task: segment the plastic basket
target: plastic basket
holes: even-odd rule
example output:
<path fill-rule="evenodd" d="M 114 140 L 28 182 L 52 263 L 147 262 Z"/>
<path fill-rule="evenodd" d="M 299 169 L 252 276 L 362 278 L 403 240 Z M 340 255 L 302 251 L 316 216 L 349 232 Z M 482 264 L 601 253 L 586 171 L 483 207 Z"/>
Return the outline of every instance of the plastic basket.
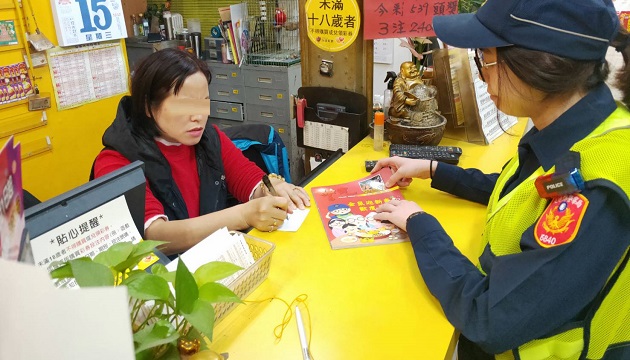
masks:
<path fill-rule="evenodd" d="M 238 296 L 243 299 L 250 294 L 267 278 L 270 266 L 271 256 L 275 247 L 273 243 L 257 238 L 247 234 L 235 231 L 231 231 L 232 234 L 242 234 L 247 243 L 255 261 L 253 265 L 242 271 L 237 278 L 227 286 Z M 239 304 L 237 303 L 217 303 L 214 308 L 215 310 L 215 324 L 221 320 L 232 310 Z"/>

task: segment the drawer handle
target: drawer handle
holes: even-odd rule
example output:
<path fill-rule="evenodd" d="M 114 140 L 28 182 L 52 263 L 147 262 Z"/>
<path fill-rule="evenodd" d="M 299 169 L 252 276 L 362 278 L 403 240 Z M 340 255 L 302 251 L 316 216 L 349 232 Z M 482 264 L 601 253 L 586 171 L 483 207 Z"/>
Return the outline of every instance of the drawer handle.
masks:
<path fill-rule="evenodd" d="M 270 112 L 261 112 L 261 116 L 264 117 L 269 118 L 273 118 L 274 116 L 274 114 Z"/>
<path fill-rule="evenodd" d="M 217 95 L 222 96 L 229 96 L 230 94 L 229 92 L 225 91 L 217 91 Z"/>
<path fill-rule="evenodd" d="M 260 94 L 259 97 L 260 100 L 267 101 L 272 101 L 273 99 L 273 97 L 272 96 Z"/>
<path fill-rule="evenodd" d="M 268 84 L 272 83 L 272 79 L 270 78 L 264 77 L 266 78 L 261 77 L 257 77 L 259 78 L 257 79 L 259 83 L 268 83 Z"/>
<path fill-rule="evenodd" d="M 216 77 L 218 79 L 227 80 L 228 78 L 229 77 L 225 74 L 217 74 Z"/>
<path fill-rule="evenodd" d="M 221 108 L 217 108 L 217 113 L 229 113 L 229 110 L 227 109 Z"/>

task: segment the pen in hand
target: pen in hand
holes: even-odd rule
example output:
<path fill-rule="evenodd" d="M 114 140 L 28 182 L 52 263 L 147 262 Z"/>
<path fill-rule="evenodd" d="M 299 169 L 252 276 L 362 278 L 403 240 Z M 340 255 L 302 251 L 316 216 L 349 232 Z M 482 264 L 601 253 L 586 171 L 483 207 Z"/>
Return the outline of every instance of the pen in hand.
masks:
<path fill-rule="evenodd" d="M 267 188 L 271 195 L 275 196 L 279 196 L 276 191 L 269 179 L 268 175 L 266 173 L 262 178 L 262 180 L 264 184 Z"/>
<path fill-rule="evenodd" d="M 272 184 L 267 174 L 266 174 L 262 177 L 262 181 L 272 196 L 279 196 Z M 286 219 L 289 219 L 289 215 L 287 211 L 287 215 Z"/>

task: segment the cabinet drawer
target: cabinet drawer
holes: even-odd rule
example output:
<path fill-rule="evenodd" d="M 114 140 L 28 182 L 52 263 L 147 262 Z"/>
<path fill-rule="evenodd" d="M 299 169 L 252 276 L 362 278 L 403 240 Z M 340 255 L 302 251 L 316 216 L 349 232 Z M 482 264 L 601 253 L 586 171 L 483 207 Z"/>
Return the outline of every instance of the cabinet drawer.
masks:
<path fill-rule="evenodd" d="M 243 123 L 239 121 L 229 120 L 214 118 L 210 117 L 209 119 L 208 117 L 208 125 L 206 126 L 212 126 L 209 124 L 213 124 L 218 125 L 219 129 L 223 130 L 229 127 L 242 125 Z"/>
<path fill-rule="evenodd" d="M 245 85 L 248 86 L 260 88 L 277 89 L 288 89 L 288 77 L 286 67 L 258 66 L 249 65 L 242 68 Z"/>
<path fill-rule="evenodd" d="M 219 84 L 211 83 L 209 87 L 210 99 L 219 101 L 243 103 L 245 99 L 243 88 L 243 86 L 236 85 L 232 84 Z"/>
<path fill-rule="evenodd" d="M 209 66 L 212 77 L 211 85 L 212 84 L 243 85 L 243 75 L 241 70 L 239 67 L 232 64 L 226 64 L 215 62 L 207 62 Z"/>
<path fill-rule="evenodd" d="M 210 116 L 216 118 L 231 120 L 240 122 L 244 121 L 243 109 L 243 105 L 239 103 L 224 102 L 220 101 L 215 101 L 211 100 L 210 111 Z"/>
<path fill-rule="evenodd" d="M 251 121 L 269 123 L 275 123 L 287 125 L 289 124 L 289 113 L 288 108 L 284 108 L 260 105 L 248 104 L 246 113 L 247 121 Z"/>
<path fill-rule="evenodd" d="M 288 108 L 289 104 L 290 98 L 287 94 L 286 89 L 282 90 L 261 88 L 256 88 L 248 87 L 246 91 L 245 98 L 247 104 L 263 105 L 275 107 Z"/>

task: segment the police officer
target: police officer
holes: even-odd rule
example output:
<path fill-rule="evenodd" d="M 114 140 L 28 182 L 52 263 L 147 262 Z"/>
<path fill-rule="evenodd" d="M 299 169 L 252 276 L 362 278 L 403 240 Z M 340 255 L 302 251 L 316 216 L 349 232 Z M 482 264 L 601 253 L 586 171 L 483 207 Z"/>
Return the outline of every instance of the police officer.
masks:
<path fill-rule="evenodd" d="M 380 160 L 372 171 L 390 166 L 394 173 L 387 185 L 407 186 L 413 178 L 432 179 L 431 187 L 489 206 L 482 239 L 485 245 L 477 267 L 459 252 L 437 220 L 411 201 L 392 201 L 378 208 L 377 219 L 391 221 L 408 232 L 422 277 L 455 328 L 461 332 L 458 348 L 459 359 L 630 359 L 630 267 L 628 263 L 630 240 L 630 113 L 623 103 L 616 103 L 605 81 L 609 71 L 605 56 L 608 47 L 613 46 L 628 59 L 627 34 L 621 30 L 612 0 L 488 0 L 476 13 L 434 17 L 435 34 L 445 43 L 455 47 L 474 49 L 480 78 L 488 84 L 487 91 L 498 108 L 506 114 L 530 118 L 535 126 L 521 138 L 516 156 L 504 166 L 501 174 L 487 174 L 434 161 L 391 158 Z M 618 77 L 626 104 L 630 99 L 630 74 L 627 64 Z"/>

